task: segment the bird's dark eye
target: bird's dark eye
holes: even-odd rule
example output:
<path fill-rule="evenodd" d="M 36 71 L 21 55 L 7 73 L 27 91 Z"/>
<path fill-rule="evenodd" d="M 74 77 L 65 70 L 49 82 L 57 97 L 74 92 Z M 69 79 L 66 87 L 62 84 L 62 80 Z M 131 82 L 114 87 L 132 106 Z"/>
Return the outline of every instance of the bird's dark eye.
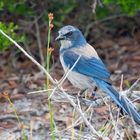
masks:
<path fill-rule="evenodd" d="M 65 34 L 66 37 L 67 35 L 67 37 L 72 35 L 73 32 L 71 31 Z"/>

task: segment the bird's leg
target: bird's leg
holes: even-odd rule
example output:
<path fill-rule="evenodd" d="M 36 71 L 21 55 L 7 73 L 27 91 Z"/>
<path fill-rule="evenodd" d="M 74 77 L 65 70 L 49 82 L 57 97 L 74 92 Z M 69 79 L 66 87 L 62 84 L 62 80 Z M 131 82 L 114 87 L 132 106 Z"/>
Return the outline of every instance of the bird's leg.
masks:
<path fill-rule="evenodd" d="M 121 117 L 125 115 L 126 115 L 126 114 L 122 108 L 120 108 L 120 112 L 119 117 Z"/>
<path fill-rule="evenodd" d="M 93 100 L 95 98 L 97 89 L 98 89 L 97 86 L 95 86 L 93 91 L 92 94 Z"/>
<path fill-rule="evenodd" d="M 86 87 L 85 89 L 81 90 L 78 94 L 78 96 L 82 96 L 83 94 L 87 89 Z"/>

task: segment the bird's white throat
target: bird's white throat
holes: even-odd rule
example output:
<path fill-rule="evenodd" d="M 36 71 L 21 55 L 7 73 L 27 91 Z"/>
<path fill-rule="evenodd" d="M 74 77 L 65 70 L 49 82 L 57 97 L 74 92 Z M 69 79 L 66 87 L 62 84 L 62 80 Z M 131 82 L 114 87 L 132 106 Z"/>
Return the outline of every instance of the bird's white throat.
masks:
<path fill-rule="evenodd" d="M 72 46 L 72 42 L 69 40 L 62 40 L 60 41 L 61 45 L 61 49 L 66 48 L 68 48 Z"/>

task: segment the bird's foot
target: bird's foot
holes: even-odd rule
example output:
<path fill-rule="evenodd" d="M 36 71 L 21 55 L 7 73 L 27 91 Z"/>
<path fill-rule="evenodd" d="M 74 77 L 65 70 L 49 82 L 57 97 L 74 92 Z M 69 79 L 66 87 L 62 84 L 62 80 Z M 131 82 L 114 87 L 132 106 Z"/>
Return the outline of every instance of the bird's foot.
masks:
<path fill-rule="evenodd" d="M 81 90 L 78 94 L 78 96 L 82 96 L 84 94 L 87 89 L 88 88 Z"/>
<path fill-rule="evenodd" d="M 96 99 L 96 95 L 97 87 L 95 87 L 92 93 L 92 99 L 95 100 Z"/>

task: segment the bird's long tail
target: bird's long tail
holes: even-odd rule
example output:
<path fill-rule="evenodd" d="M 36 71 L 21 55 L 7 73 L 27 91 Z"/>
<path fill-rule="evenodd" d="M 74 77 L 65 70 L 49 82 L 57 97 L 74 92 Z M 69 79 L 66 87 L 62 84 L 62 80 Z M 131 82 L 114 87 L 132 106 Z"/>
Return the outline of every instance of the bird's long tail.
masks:
<path fill-rule="evenodd" d="M 137 111 L 135 107 L 130 101 L 127 97 L 122 96 L 112 87 L 113 86 L 103 81 L 98 81 L 97 79 L 97 82 L 96 82 L 101 89 L 108 94 L 109 94 L 109 95 L 112 99 L 119 107 L 123 109 L 123 111 L 130 115 L 136 123 L 140 124 L 140 115 Z"/>

